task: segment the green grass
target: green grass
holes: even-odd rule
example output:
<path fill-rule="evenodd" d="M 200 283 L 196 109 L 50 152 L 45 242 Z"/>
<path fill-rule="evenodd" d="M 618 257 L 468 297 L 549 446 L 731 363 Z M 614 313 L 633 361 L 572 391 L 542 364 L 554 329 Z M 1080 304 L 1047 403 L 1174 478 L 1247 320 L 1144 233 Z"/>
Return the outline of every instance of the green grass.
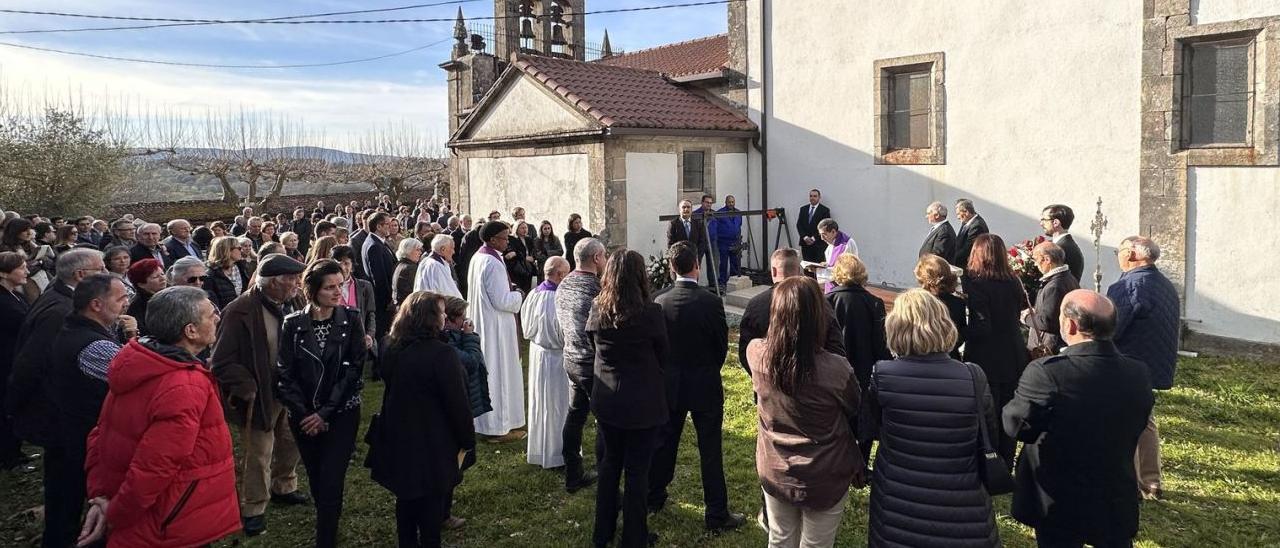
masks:
<path fill-rule="evenodd" d="M 1159 396 L 1157 414 L 1162 434 L 1166 500 L 1143 504 L 1138 546 L 1280 546 L 1280 458 L 1277 453 L 1280 424 L 1280 365 L 1217 359 L 1182 359 L 1175 389 Z M 563 491 L 561 475 L 526 464 L 523 443 L 496 445 L 480 442 L 478 465 L 470 471 L 458 491 L 454 513 L 469 519 L 463 531 L 447 534 L 446 541 L 474 547 L 588 546 L 592 527 L 594 494 L 589 490 L 570 496 Z M 686 431 L 667 509 L 650 519 L 651 529 L 661 534 L 661 546 L 710 548 L 764 545 L 766 535 L 753 525 L 715 537 L 702 529 L 702 497 L 691 424 Z M 736 349 L 722 370 L 726 393 L 724 448 L 731 509 L 753 517 L 759 506 L 759 488 L 753 461 L 756 420 L 748 380 L 736 362 Z M 361 443 L 349 474 L 341 541 L 348 546 L 394 546 L 393 497 L 368 479 Z M 39 474 L 2 473 L 0 481 L 0 546 L 31 546 L 41 527 L 23 510 L 39 504 Z M 308 545 L 312 540 L 313 514 L 310 507 L 277 507 L 269 510 L 269 532 L 238 544 L 250 547 L 291 547 Z M 837 546 L 865 546 L 868 493 L 864 488 L 849 498 Z M 1009 496 L 996 499 L 1000 534 L 1005 546 L 1034 546 L 1031 531 L 1007 517 Z M 365 389 L 365 419 L 380 403 L 382 386 L 374 383 Z"/>

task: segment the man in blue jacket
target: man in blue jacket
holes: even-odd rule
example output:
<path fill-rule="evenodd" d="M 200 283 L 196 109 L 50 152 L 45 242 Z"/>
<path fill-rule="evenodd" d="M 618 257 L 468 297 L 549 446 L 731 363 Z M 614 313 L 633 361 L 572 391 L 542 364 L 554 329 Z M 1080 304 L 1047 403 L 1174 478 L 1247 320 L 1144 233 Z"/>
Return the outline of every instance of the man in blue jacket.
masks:
<path fill-rule="evenodd" d="M 718 269 L 718 284 L 722 289 L 726 287 L 730 276 L 740 275 L 740 247 L 742 217 L 734 215 L 726 216 L 717 215 L 713 220 L 711 230 L 709 234 L 714 236 L 719 258 Z M 731 195 L 725 195 L 725 206 L 717 210 L 717 214 L 740 211 L 736 207 L 736 198 Z"/>
<path fill-rule="evenodd" d="M 1118 263 L 1124 274 L 1108 288 L 1107 296 L 1115 305 L 1117 312 L 1117 325 L 1114 340 L 1120 351 L 1127 356 L 1143 361 L 1149 369 L 1152 387 L 1156 390 L 1167 390 L 1172 387 L 1177 358 L 1181 306 L 1177 290 L 1155 265 L 1160 255 L 1159 246 L 1153 241 L 1143 236 L 1131 236 L 1122 241 L 1117 251 Z M 1139 440 L 1135 460 L 1140 494 L 1148 500 L 1162 497 L 1158 432 L 1153 413 Z"/>

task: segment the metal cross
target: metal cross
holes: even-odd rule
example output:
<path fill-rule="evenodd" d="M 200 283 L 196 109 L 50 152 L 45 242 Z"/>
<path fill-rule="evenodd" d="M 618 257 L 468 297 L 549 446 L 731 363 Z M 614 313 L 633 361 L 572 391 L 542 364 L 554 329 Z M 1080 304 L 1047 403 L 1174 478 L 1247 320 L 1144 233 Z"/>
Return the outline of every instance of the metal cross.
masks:
<path fill-rule="evenodd" d="M 1094 236 L 1095 258 L 1095 267 L 1094 278 L 1096 291 L 1101 292 L 1102 275 L 1101 240 L 1102 235 L 1107 227 L 1108 223 L 1107 217 L 1102 213 L 1102 199 L 1099 195 L 1097 202 L 1097 208 L 1095 216 L 1090 225 L 1091 232 Z"/>

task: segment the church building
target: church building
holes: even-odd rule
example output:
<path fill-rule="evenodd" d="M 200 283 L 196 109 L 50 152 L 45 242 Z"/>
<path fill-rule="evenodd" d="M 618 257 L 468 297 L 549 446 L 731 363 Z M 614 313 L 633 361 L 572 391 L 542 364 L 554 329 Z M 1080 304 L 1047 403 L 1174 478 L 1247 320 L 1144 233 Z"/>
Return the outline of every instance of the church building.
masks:
<path fill-rule="evenodd" d="M 972 199 L 992 230 L 1010 245 L 1038 235 L 1042 207 L 1065 203 L 1077 216 L 1069 232 L 1085 251 L 1084 287 L 1094 288 L 1094 270 L 1100 267 L 1103 291 L 1120 276 L 1115 251 L 1124 237 L 1139 234 L 1155 239 L 1163 254 L 1156 265 L 1176 283 L 1182 297 L 1186 349 L 1205 349 L 1227 341 L 1280 345 L 1280 300 L 1270 296 L 1280 264 L 1275 214 L 1280 210 L 1280 3 L 1273 0 L 1080 0 L 1069 2 L 1010 0 L 806 0 L 746 0 L 749 73 L 748 115 L 760 126 L 765 157 L 753 150 L 750 188 L 767 196 L 766 207 L 784 207 L 794 214 L 812 188 L 818 188 L 842 230 L 856 240 L 873 282 L 913 288 L 916 253 L 929 228 L 923 212 L 936 199 L 951 208 L 957 198 Z M 1095 252 L 1091 227 L 1100 201 L 1107 224 Z"/>
<path fill-rule="evenodd" d="M 746 194 L 748 177 L 748 154 L 758 130 L 743 108 L 745 35 L 739 35 L 736 46 L 728 34 L 615 55 L 606 32 L 602 46 L 593 49 L 586 41 L 586 0 L 495 0 L 493 28 L 467 23 L 459 9 L 452 59 L 440 66 L 449 73 L 450 148 L 453 155 L 451 197 L 458 210 L 482 215 L 494 209 L 505 213 L 517 206 L 525 207 L 534 232 L 541 220 L 550 220 L 559 235 L 566 231 L 569 214 L 581 214 L 585 228 L 615 247 L 625 245 L 646 255 L 659 256 L 665 247 L 665 225 L 657 216 L 676 212 L 680 199 L 698 200 L 702 194 Z"/>

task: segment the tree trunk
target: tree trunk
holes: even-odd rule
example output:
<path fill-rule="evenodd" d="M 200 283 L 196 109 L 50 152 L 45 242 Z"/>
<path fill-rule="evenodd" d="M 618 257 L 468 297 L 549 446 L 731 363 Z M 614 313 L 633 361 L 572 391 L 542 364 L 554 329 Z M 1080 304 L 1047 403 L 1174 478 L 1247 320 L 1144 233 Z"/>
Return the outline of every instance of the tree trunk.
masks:
<path fill-rule="evenodd" d="M 222 201 L 232 206 L 237 206 L 240 201 L 239 195 L 231 185 L 225 172 L 214 174 L 219 182 L 223 192 Z"/>

